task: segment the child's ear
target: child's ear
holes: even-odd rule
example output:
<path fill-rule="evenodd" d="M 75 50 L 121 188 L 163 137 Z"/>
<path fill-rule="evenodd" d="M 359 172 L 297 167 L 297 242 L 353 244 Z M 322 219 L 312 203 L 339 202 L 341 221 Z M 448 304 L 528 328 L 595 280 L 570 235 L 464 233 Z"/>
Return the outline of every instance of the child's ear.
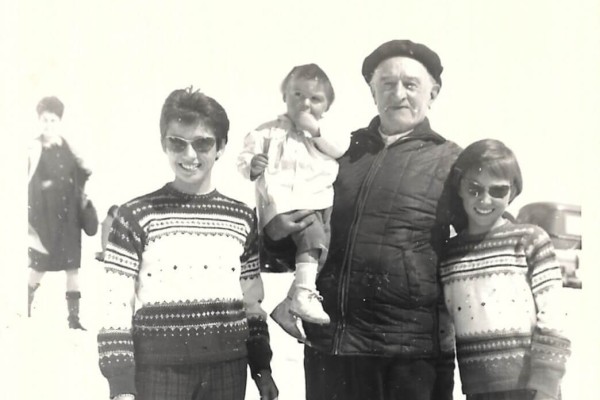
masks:
<path fill-rule="evenodd" d="M 221 157 L 224 152 L 225 148 L 224 144 L 218 151 L 217 149 L 215 160 L 217 160 Z"/>

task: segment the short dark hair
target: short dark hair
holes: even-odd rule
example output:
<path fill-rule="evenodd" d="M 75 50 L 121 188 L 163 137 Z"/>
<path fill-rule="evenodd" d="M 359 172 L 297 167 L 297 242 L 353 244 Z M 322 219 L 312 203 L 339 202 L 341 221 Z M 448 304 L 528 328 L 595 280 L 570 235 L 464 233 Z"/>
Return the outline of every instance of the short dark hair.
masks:
<path fill-rule="evenodd" d="M 173 121 L 187 125 L 194 125 L 201 123 L 211 130 L 217 141 L 217 149 L 221 148 L 228 142 L 229 120 L 224 109 L 217 101 L 201 92 L 200 90 L 194 90 L 191 86 L 185 89 L 178 89 L 171 92 L 164 102 L 161 113 L 160 122 L 161 141 L 164 145 L 164 141 L 169 123 Z"/>
<path fill-rule="evenodd" d="M 512 150 L 506 146 L 503 142 L 493 139 L 484 139 L 475 142 L 466 147 L 461 153 L 453 165 L 449 176 L 450 192 L 450 205 L 453 220 L 462 226 L 466 226 L 467 217 L 463 207 L 462 200 L 458 194 L 462 178 L 467 172 L 475 170 L 486 170 L 493 176 L 498 178 L 507 179 L 511 184 L 510 203 L 521 193 L 523 186 L 523 180 L 521 170 L 516 157 Z"/>
<path fill-rule="evenodd" d="M 311 63 L 309 64 L 301 65 L 293 67 L 291 71 L 286 76 L 282 82 L 280 90 L 282 94 L 284 94 L 290 81 L 294 78 L 300 78 L 310 80 L 314 79 L 317 80 L 324 85 L 324 86 L 329 108 L 335 99 L 335 94 L 331 82 L 325 72 L 316 64 Z"/>
<path fill-rule="evenodd" d="M 56 115 L 62 119 L 63 114 L 64 110 L 64 105 L 57 97 L 53 96 L 49 96 L 41 99 L 38 103 L 36 109 L 39 118 L 43 112 L 50 112 Z"/>
<path fill-rule="evenodd" d="M 119 206 L 115 204 L 115 205 L 110 206 L 110 207 L 107 212 L 107 216 L 116 217 L 119 207 Z"/>

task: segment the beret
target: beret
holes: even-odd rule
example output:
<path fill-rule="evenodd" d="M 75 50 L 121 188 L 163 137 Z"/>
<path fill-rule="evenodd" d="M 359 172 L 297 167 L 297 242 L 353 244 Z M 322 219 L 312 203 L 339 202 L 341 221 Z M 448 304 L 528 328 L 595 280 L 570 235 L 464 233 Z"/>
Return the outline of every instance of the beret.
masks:
<path fill-rule="evenodd" d="M 437 82 L 441 85 L 441 74 L 443 70 L 439 56 L 433 51 L 423 44 L 413 42 L 409 40 L 393 40 L 382 44 L 364 59 L 362 67 L 362 74 L 367 83 L 369 83 L 377 66 L 383 61 L 391 57 L 402 56 L 412 58 L 423 64 L 428 71 Z"/>

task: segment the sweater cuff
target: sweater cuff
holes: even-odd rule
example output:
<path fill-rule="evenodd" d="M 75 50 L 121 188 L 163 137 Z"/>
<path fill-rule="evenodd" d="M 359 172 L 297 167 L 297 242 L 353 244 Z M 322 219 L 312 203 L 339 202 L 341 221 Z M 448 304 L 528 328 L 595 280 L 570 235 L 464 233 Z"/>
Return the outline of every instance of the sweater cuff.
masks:
<path fill-rule="evenodd" d="M 128 371 L 118 375 L 113 376 L 108 379 L 110 394 L 111 399 L 120 394 L 130 394 L 137 395 L 135 384 L 135 371 Z"/>
<path fill-rule="evenodd" d="M 532 389 L 545 394 L 555 399 L 559 399 L 560 385 L 562 374 L 558 371 L 545 371 L 533 371 L 527 386 L 528 389 Z"/>
<path fill-rule="evenodd" d="M 568 339 L 556 336 L 542 334 L 535 331 L 532 346 L 531 373 L 527 387 L 543 393 L 554 398 L 558 398 L 560 387 L 560 383 L 565 372 L 566 361 L 570 354 L 570 342 Z"/>
<path fill-rule="evenodd" d="M 266 321 L 260 318 L 249 319 L 250 335 L 247 342 L 248 358 L 248 362 L 253 379 L 260 371 L 265 370 L 271 371 L 270 362 L 272 358 L 272 351 L 270 347 L 270 341 L 268 329 Z"/>

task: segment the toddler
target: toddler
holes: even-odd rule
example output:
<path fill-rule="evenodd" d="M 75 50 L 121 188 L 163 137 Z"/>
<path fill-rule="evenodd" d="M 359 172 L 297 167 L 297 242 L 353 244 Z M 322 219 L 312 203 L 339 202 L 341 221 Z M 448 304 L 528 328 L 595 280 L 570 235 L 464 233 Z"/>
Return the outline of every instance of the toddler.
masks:
<path fill-rule="evenodd" d="M 285 309 L 294 315 L 306 321 L 319 324 L 330 323 L 329 317 L 323 310 L 315 283 L 320 258 L 327 250 L 329 242 L 329 220 L 333 198 L 333 184 L 338 172 L 337 158 L 343 155 L 349 144 L 349 139 L 335 137 L 329 129 L 324 129 L 320 120 L 334 101 L 334 92 L 331 82 L 323 70 L 316 64 L 295 66 L 282 81 L 281 90 L 287 109 L 286 113 L 248 133 L 244 142 L 244 148 L 238 159 L 238 167 L 244 176 L 256 182 L 256 196 L 260 230 L 277 214 L 295 210 L 315 210 L 311 217 L 313 222 L 305 229 L 292 235 L 297 248 L 295 262 L 296 270 L 295 277 L 288 299 L 281 303 L 271 315 L 289 333 L 293 334 L 284 325 L 286 316 L 280 312 Z"/>

